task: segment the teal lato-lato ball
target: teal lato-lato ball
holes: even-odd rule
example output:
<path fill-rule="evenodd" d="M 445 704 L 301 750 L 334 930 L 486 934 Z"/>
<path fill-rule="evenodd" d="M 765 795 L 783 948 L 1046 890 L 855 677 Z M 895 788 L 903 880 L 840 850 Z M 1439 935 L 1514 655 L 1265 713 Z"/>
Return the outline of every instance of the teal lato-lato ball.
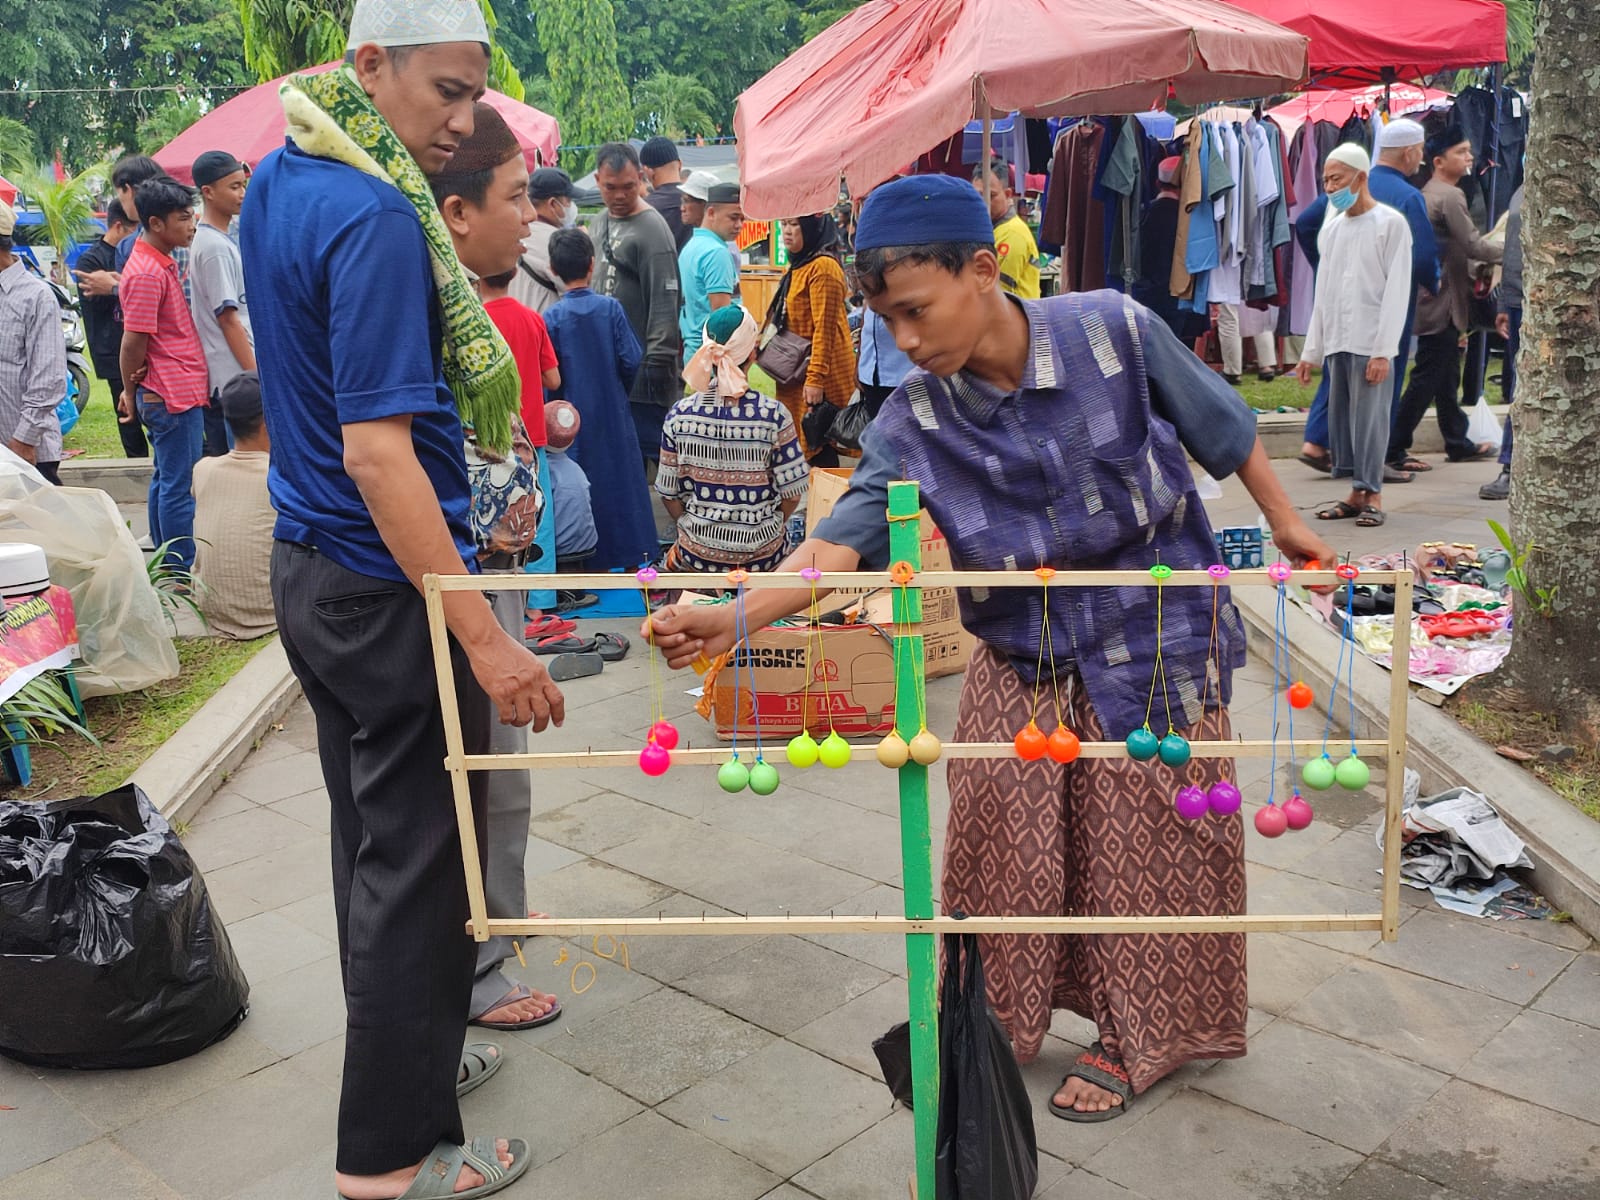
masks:
<path fill-rule="evenodd" d="M 1330 789 L 1336 780 L 1336 767 L 1327 754 L 1308 760 L 1302 770 L 1302 779 L 1309 788 L 1320 791 Z"/>
<path fill-rule="evenodd" d="M 1189 741 L 1174 733 L 1169 733 L 1160 740 L 1158 747 L 1159 756 L 1163 764 L 1173 767 L 1182 766 L 1189 761 L 1192 753 Z"/>
<path fill-rule="evenodd" d="M 1151 761 L 1159 751 L 1159 739 L 1149 728 L 1142 728 L 1134 731 L 1127 736 L 1125 744 L 1130 757 L 1141 762 Z"/>
<path fill-rule="evenodd" d="M 718 770 L 717 779 L 719 786 L 728 793 L 736 793 L 741 791 L 750 783 L 750 770 L 736 758 L 724 763 Z"/>
<path fill-rule="evenodd" d="M 1335 772 L 1336 779 L 1340 786 L 1348 790 L 1357 791 L 1364 789 L 1370 780 L 1370 768 L 1356 756 L 1352 754 L 1337 765 Z"/>

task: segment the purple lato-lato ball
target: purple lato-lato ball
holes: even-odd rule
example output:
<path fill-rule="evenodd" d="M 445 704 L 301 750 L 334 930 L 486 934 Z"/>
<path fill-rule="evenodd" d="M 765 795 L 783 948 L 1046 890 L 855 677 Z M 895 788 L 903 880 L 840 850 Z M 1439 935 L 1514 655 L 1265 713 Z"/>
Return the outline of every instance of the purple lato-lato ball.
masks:
<path fill-rule="evenodd" d="M 1198 820 L 1209 811 L 1209 803 L 1206 792 L 1194 784 L 1179 789 L 1174 798 L 1174 807 L 1179 816 L 1187 820 Z"/>

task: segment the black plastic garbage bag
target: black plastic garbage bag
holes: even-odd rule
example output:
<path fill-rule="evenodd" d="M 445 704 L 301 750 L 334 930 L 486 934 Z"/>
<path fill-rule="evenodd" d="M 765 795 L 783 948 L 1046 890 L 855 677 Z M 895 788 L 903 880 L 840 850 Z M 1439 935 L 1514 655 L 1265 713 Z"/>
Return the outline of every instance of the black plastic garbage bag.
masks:
<path fill-rule="evenodd" d="M 151 1066 L 188 1056 L 229 1035 L 248 1013 L 248 984 L 210 902 L 202 876 L 175 834 L 141 791 L 130 785 L 104 794 L 44 804 L 0 803 L 0 1053 L 35 1065 L 72 1068 L 122 1068 Z"/>
<path fill-rule="evenodd" d="M 975 934 L 946 934 L 945 968 L 940 1017 L 940 1102 L 936 1139 L 936 1200 L 1029 1200 L 1038 1180 L 1038 1154 L 1030 1101 L 1007 1034 L 987 1003 L 982 964 Z"/>

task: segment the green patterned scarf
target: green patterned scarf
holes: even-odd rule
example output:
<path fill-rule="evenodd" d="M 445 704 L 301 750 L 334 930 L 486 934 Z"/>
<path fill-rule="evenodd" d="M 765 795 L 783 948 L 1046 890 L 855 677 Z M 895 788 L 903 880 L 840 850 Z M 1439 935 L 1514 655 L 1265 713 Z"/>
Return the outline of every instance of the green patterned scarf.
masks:
<path fill-rule="evenodd" d="M 439 213 L 425 175 L 362 88 L 350 67 L 342 66 L 330 71 L 289 77 L 279 88 L 289 135 L 304 153 L 341 162 L 392 184 L 415 208 L 427 243 L 440 309 L 443 338 L 443 371 L 465 425 L 471 426 L 481 444 L 502 454 L 511 447 L 511 418 L 520 411 L 521 385 L 514 358 L 456 257 L 451 237 Z M 373 330 L 373 337 L 389 337 L 389 331 Z"/>

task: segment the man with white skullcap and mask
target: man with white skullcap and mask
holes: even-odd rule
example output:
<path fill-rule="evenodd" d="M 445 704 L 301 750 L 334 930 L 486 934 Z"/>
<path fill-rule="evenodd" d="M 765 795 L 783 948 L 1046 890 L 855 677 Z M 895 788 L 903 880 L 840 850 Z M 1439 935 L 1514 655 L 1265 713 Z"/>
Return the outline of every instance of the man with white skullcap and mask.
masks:
<path fill-rule="evenodd" d="M 1385 519 L 1381 504 L 1385 454 L 1389 439 L 1391 385 L 1389 380 L 1411 299 L 1411 235 L 1404 216 L 1374 199 L 1367 184 L 1372 165 L 1366 150 L 1355 143 L 1336 145 L 1323 166 L 1323 181 L 1330 211 L 1317 240 L 1321 259 L 1316 281 L 1313 310 L 1297 374 L 1302 384 L 1309 384 L 1312 370 L 1320 365 L 1329 381 L 1329 418 L 1333 476 L 1352 478 L 1351 496 L 1317 512 L 1319 520 L 1355 519 L 1360 526 L 1381 526 Z"/>
<path fill-rule="evenodd" d="M 1428 209 L 1420 189 L 1412 182 L 1424 158 L 1424 129 L 1418 122 L 1399 117 L 1388 122 L 1377 136 L 1377 158 L 1369 175 L 1368 187 L 1375 200 L 1399 211 L 1405 217 L 1412 236 L 1412 280 L 1414 292 L 1392 373 L 1391 436 L 1385 482 L 1408 482 L 1410 471 L 1429 469 L 1429 465 L 1409 455 L 1407 445 L 1398 445 L 1394 433 L 1410 351 L 1418 294 L 1436 294 L 1439 284 L 1439 254 Z M 1318 471 L 1330 471 L 1327 407 L 1328 387 L 1324 376 L 1308 415 L 1300 460 Z M 1314 270 L 1319 262 L 1317 239 L 1328 212 L 1327 194 L 1320 194 L 1295 221 L 1296 239 Z"/>
<path fill-rule="evenodd" d="M 443 170 L 473 128 L 473 104 L 485 91 L 490 42 L 478 0 L 356 0 L 345 65 L 333 71 L 289 78 L 281 88 L 289 141 L 262 161 L 245 200 L 241 247 L 252 303 L 264 411 L 275 448 L 268 483 L 277 512 L 271 586 L 284 647 L 315 715 L 331 814 L 334 896 L 348 1017 L 336 1161 L 336 1188 L 348 1200 L 385 1200 L 403 1195 L 488 1195 L 526 1171 L 529 1147 L 519 1139 L 465 1138 L 457 1099 L 501 1066 L 497 1048 L 475 1043 L 462 1053 L 474 967 L 461 847 L 444 758 L 446 748 L 421 583 L 427 573 L 459 575 L 476 571 L 463 426 L 494 450 L 505 450 L 521 395 L 515 364 L 457 260 L 425 177 Z M 486 752 L 491 720 L 541 729 L 563 718 L 563 699 L 537 658 L 502 629 L 481 591 L 445 593 L 454 681 L 467 754 Z M 471 777 L 473 817 L 484 828 L 484 774 Z"/>

